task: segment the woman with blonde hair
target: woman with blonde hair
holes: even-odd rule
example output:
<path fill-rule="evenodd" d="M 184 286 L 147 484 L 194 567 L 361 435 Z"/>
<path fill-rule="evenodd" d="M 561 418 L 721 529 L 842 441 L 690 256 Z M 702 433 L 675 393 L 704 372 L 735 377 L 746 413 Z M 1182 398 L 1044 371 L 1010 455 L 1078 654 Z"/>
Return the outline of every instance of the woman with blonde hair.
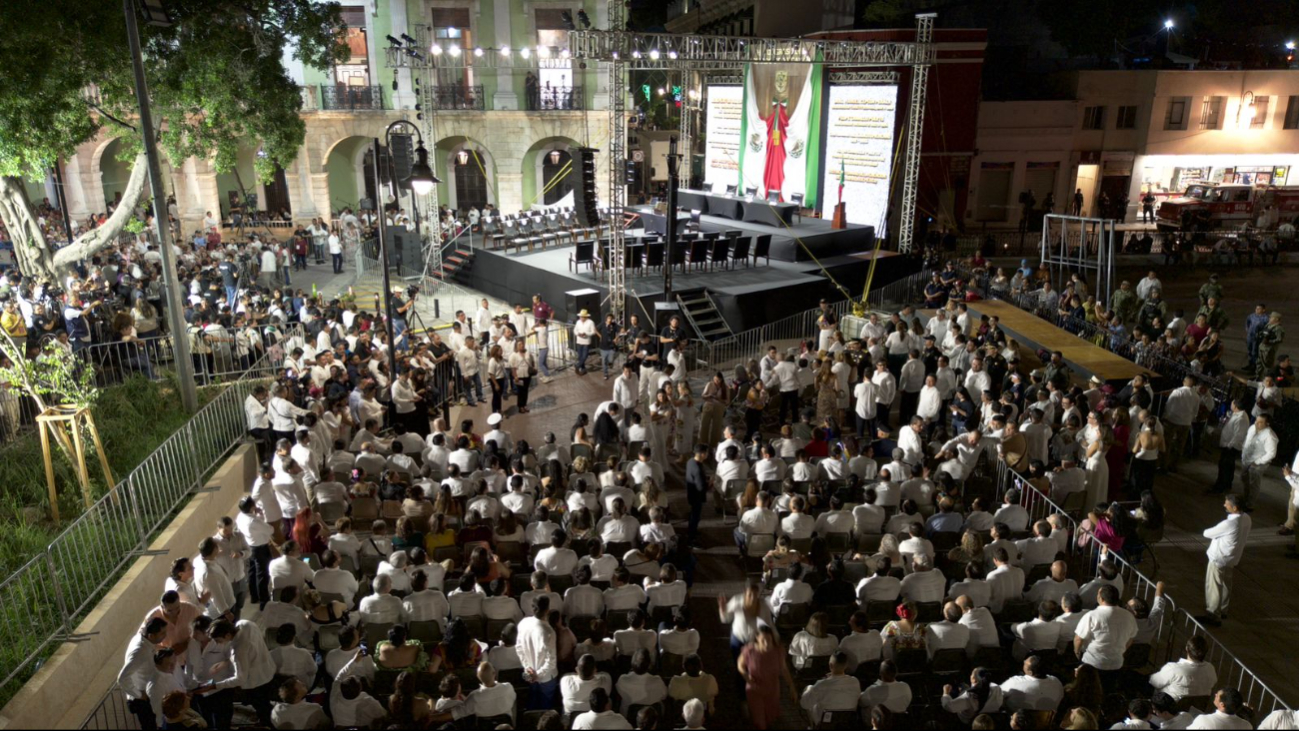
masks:
<path fill-rule="evenodd" d="M 799 669 L 803 669 L 811 664 L 812 658 L 831 655 L 837 650 L 839 642 L 838 638 L 829 634 L 827 627 L 830 618 L 826 612 L 816 612 L 810 618 L 804 630 L 797 633 L 791 641 L 788 650 L 795 667 Z"/>
<path fill-rule="evenodd" d="M 833 372 L 831 363 L 827 360 L 823 360 L 821 366 L 817 372 L 815 380 L 815 386 L 817 394 L 816 407 L 816 413 L 819 420 L 836 417 L 839 406 L 839 391 L 838 378 Z"/>
<path fill-rule="evenodd" d="M 965 564 L 972 562 L 983 562 L 983 539 L 978 532 L 967 529 L 962 534 L 959 545 L 948 552 L 948 559 L 954 563 Z"/>
<path fill-rule="evenodd" d="M 648 515 L 648 510 L 654 507 L 667 507 L 663 494 L 653 477 L 646 477 L 641 484 L 639 494 L 637 498 L 638 509 Z"/>

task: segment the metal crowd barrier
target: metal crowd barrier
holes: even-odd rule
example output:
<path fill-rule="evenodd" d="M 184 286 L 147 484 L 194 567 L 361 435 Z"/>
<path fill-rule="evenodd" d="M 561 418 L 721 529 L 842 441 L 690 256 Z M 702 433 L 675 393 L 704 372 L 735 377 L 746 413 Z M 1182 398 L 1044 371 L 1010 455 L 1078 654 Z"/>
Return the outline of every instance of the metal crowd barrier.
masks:
<path fill-rule="evenodd" d="M 0 646 L 7 649 L 0 657 L 0 692 L 9 695 L 36 669 L 52 647 L 73 636 L 79 621 L 90 611 L 130 562 L 147 550 L 150 540 L 167 524 L 232 448 L 242 441 L 246 433 L 244 401 L 254 388 L 268 381 L 262 374 L 274 370 L 273 356 L 267 354 L 246 375 L 234 381 L 116 485 L 53 539 L 47 548 L 0 583 Z"/>
<path fill-rule="evenodd" d="M 729 377 L 736 366 L 742 366 L 765 355 L 766 346 L 774 345 L 782 349 L 796 345 L 799 341 L 810 340 L 815 345 L 819 331 L 816 323 L 822 312 L 818 307 L 768 324 L 713 341 L 696 341 L 690 377 L 705 376 L 720 371 Z M 851 313 L 854 302 L 850 300 L 843 300 L 831 304 L 830 308 L 838 320 Z"/>
<path fill-rule="evenodd" d="M 1218 676 L 1217 687 L 1237 687 L 1248 705 L 1256 711 L 1255 721 L 1274 711 L 1291 709 L 1267 684 L 1248 668 L 1189 613 L 1165 593 L 1170 608 L 1166 610 L 1151 642 L 1149 668 L 1152 672 L 1168 662 L 1175 662 L 1183 656 L 1186 643 L 1193 636 L 1202 636 L 1210 647 L 1205 661 L 1214 666 Z M 1079 545 L 1078 521 L 1021 475 L 1010 469 L 998 459 L 996 471 L 996 494 L 999 502 L 1004 492 L 1012 487 L 1017 488 L 1022 496 L 1021 504 L 1029 513 L 1029 525 L 1053 515 L 1059 515 L 1066 525 L 1069 537 L 1066 554 L 1069 558 L 1071 576 L 1092 578 L 1102 557 L 1102 545 L 1093 539 Z M 1138 596 L 1153 606 L 1157 583 L 1137 569 L 1127 558 L 1113 551 L 1106 551 L 1104 559 L 1115 564 L 1123 581 L 1122 600 Z"/>

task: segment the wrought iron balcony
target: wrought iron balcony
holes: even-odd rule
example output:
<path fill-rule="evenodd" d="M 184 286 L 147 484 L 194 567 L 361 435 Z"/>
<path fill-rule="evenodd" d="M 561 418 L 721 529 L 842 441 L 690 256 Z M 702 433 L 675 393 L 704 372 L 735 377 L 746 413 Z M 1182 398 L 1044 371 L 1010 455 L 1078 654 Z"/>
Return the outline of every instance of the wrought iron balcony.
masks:
<path fill-rule="evenodd" d="M 485 111 L 485 105 L 483 85 L 457 85 L 439 86 L 428 88 L 425 93 L 425 97 L 430 108 L 439 111 Z"/>
<path fill-rule="evenodd" d="M 320 90 L 321 103 L 319 107 L 323 110 L 348 111 L 369 110 L 384 110 L 382 86 L 321 85 Z"/>
<path fill-rule="evenodd" d="M 568 111 L 584 109 L 583 86 L 548 86 L 527 89 L 527 110 L 532 111 Z"/>

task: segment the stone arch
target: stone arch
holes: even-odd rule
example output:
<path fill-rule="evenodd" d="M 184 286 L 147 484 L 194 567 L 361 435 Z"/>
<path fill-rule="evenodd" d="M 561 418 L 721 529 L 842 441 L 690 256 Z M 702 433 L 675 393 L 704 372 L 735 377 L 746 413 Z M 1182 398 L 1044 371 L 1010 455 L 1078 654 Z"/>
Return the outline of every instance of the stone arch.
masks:
<path fill-rule="evenodd" d="M 368 180 L 366 174 L 366 157 L 372 148 L 373 138 L 359 135 L 352 135 L 337 140 L 328 147 L 322 164 L 323 172 L 327 176 L 328 210 L 340 210 L 347 206 L 358 210 L 361 199 L 374 197 L 373 182 Z"/>
<path fill-rule="evenodd" d="M 558 173 L 561 168 L 547 165 L 550 152 L 557 151 L 572 156 L 571 151 L 582 146 L 579 142 L 567 136 L 557 135 L 543 138 L 533 143 L 522 156 L 522 171 L 523 202 L 525 208 L 547 201 L 546 188 Z M 572 189 L 576 187 L 578 177 L 577 171 L 569 166 L 568 170 L 554 187 Z"/>
<path fill-rule="evenodd" d="M 433 151 L 435 157 L 434 168 L 435 175 L 444 182 L 439 187 L 439 204 L 461 208 L 471 204 L 482 205 L 486 203 L 499 206 L 497 168 L 494 156 L 482 142 L 475 138 L 456 134 L 438 140 Z M 458 155 L 462 150 L 470 153 L 464 166 L 459 164 Z M 462 190 L 471 183 L 480 186 L 472 191 Z"/>

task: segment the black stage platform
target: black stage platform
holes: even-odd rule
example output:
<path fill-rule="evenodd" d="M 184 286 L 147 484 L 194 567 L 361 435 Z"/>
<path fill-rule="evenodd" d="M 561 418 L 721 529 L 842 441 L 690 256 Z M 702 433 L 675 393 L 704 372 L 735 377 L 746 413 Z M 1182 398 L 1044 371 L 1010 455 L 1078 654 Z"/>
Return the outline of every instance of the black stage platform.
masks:
<path fill-rule="evenodd" d="M 738 230 L 750 236 L 772 234 L 771 258 L 785 262 L 810 262 L 813 256 L 818 258 L 873 249 L 875 243 L 874 230 L 872 226 L 851 225 L 841 230 L 832 229 L 830 221 L 818 218 L 799 218 L 789 225 L 772 225 L 760 222 L 735 220 L 730 218 L 702 214 L 699 227 L 706 232 Z M 665 234 L 666 215 L 656 213 L 648 205 L 626 209 L 640 215 L 648 232 Z M 797 239 L 802 241 L 803 246 L 799 246 Z M 758 205 L 753 201 L 749 206 Z"/>
<path fill-rule="evenodd" d="M 768 265 L 765 260 L 747 268 L 677 271 L 673 275 L 673 291 L 678 294 L 706 289 L 713 294 L 733 332 L 760 326 L 816 306 L 822 297 L 837 302 L 845 297 L 823 274 L 815 262 L 780 263 L 774 259 Z M 567 312 L 565 292 L 580 289 L 595 289 L 607 296 L 604 276 L 585 268 L 579 273 L 570 272 L 568 263 L 574 246 L 563 246 L 532 253 L 508 254 L 485 250 L 476 251 L 474 263 L 465 274 L 468 286 L 511 303 L 529 303 L 533 294 L 540 293 L 555 309 L 557 319 L 570 320 L 577 314 Z M 873 253 L 867 251 L 855 254 L 827 256 L 820 261 L 832 277 L 854 297 L 860 297 Z M 654 312 L 653 302 L 664 300 L 661 270 L 631 271 L 626 281 L 629 294 L 638 298 L 647 312 Z M 919 270 L 919 259 L 881 251 L 872 287 L 879 287 Z"/>

